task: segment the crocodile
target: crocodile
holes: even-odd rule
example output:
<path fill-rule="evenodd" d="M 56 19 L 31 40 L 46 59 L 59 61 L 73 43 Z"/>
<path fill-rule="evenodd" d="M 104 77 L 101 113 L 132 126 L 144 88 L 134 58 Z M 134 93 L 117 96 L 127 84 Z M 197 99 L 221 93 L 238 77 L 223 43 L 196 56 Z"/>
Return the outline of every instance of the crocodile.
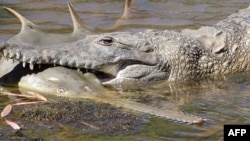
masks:
<path fill-rule="evenodd" d="M 78 71 L 72 70 L 66 67 L 51 67 L 51 65 L 41 65 L 38 69 L 34 69 L 33 64 L 29 64 L 29 69 L 25 67 L 27 63 L 21 63 L 15 59 L 12 59 L 7 57 L 1 56 L 0 65 L 0 82 L 4 84 L 17 83 L 20 88 L 26 88 L 26 89 L 48 94 L 56 94 L 60 96 L 86 98 L 122 107 L 162 117 L 192 124 L 201 123 L 205 121 L 203 118 L 185 114 L 184 113 L 166 109 L 158 108 L 132 101 L 126 100 L 114 95 L 110 95 L 94 76 L 88 73 L 82 74 Z M 69 1 L 68 6 L 74 25 L 74 29 L 72 33 L 63 35 L 57 34 L 46 33 L 40 30 L 38 26 L 11 8 L 4 7 L 5 10 L 19 19 L 21 23 L 22 27 L 19 33 L 7 41 L 6 44 L 27 45 L 36 46 L 36 49 L 40 49 L 52 45 L 62 45 L 65 43 L 70 43 L 85 38 L 93 33 L 86 28 L 82 20 L 74 9 L 72 4 Z M 123 14 L 121 18 L 117 20 L 117 21 L 111 29 L 113 29 L 120 25 L 123 20 L 127 18 L 129 8 L 131 4 L 131 0 L 126 0 Z M 34 73 L 30 75 L 26 74 Z"/>
<path fill-rule="evenodd" d="M 183 30 L 179 32 L 166 30 L 164 31 L 152 30 L 150 29 L 143 32 L 134 33 L 126 32 L 118 32 L 104 33 L 96 35 L 87 35 L 83 39 L 69 43 L 43 46 L 33 45 L 25 45 L 6 43 L 1 43 L 0 50 L 5 57 L 11 59 L 33 66 L 35 64 L 48 64 L 87 70 L 93 72 L 98 72 L 106 74 L 111 77 L 103 79 L 102 84 L 107 86 L 125 83 L 149 83 L 163 80 L 172 81 L 179 81 L 200 80 L 211 77 L 223 76 L 233 73 L 237 73 L 249 70 L 249 66 L 250 26 L 250 6 L 211 26 L 204 26 L 196 30 Z"/>

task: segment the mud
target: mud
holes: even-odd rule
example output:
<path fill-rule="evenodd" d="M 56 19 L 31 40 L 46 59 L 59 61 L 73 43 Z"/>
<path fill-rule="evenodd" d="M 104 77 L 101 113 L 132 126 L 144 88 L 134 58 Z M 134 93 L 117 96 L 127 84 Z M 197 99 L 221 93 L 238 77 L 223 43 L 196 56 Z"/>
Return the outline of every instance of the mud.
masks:
<path fill-rule="evenodd" d="M 22 129 L 18 131 L 13 131 L 10 126 L 6 124 L 0 128 L 0 135 L 0 139 L 15 140 L 43 140 L 43 134 L 49 133 L 50 135 L 55 134 L 64 130 L 75 130 L 80 131 L 83 135 L 84 133 L 99 134 L 113 135 L 124 134 L 133 134 L 139 132 L 143 125 L 147 122 L 147 118 L 141 114 L 128 111 L 124 109 L 114 107 L 108 104 L 98 103 L 88 100 L 70 100 L 65 98 L 61 98 L 56 101 L 36 104 L 30 105 L 14 106 L 13 111 L 7 118 L 14 121 L 22 127 Z M 3 119 L 1 124 L 5 123 Z M 5 134 L 1 134 L 2 133 L 7 133 Z"/>

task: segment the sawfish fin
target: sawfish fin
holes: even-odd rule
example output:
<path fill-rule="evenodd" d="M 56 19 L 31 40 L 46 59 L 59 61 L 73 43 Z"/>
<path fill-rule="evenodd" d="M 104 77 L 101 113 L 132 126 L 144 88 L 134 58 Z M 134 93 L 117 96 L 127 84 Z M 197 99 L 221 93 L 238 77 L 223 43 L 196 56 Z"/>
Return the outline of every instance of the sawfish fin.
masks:
<path fill-rule="evenodd" d="M 83 20 L 77 13 L 74 9 L 74 7 L 71 2 L 68 2 L 68 6 L 71 16 L 73 24 L 73 33 L 78 33 L 78 32 L 82 33 L 82 32 L 87 34 L 90 33 L 90 32 L 87 27 L 86 27 L 84 22 Z"/>
<path fill-rule="evenodd" d="M 110 30 L 114 30 L 118 28 L 119 26 L 123 25 L 126 20 L 129 19 L 129 18 L 131 14 L 131 8 L 134 2 L 133 0 L 125 0 L 125 3 L 122 16 L 120 17 L 110 29 Z"/>
<path fill-rule="evenodd" d="M 15 16 L 21 23 L 21 30 L 20 32 L 29 30 L 33 29 L 32 30 L 36 29 L 34 30 L 39 30 L 37 25 L 27 19 L 16 11 L 12 9 L 7 7 L 3 7 L 3 9 L 7 11 L 9 13 Z"/>
<path fill-rule="evenodd" d="M 126 0 L 125 3 L 123 14 L 120 18 L 121 19 L 128 19 L 130 15 L 131 11 L 130 9 L 133 2 L 133 0 Z"/>

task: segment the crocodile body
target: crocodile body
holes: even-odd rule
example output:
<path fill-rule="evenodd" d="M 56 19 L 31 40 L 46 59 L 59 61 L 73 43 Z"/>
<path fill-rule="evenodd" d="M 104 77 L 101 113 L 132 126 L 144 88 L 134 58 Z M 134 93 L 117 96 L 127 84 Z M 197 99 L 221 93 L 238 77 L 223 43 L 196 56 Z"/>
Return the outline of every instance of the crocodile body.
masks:
<path fill-rule="evenodd" d="M 54 64 L 66 67 L 70 67 L 74 68 L 92 70 L 105 73 L 114 77 L 104 81 L 103 84 L 108 85 L 119 84 L 125 82 L 152 82 L 160 80 L 176 81 L 183 80 L 198 80 L 210 77 L 214 77 L 227 74 L 241 72 L 249 70 L 250 26 L 250 8 L 242 10 L 237 13 L 232 15 L 216 24 L 212 26 L 203 27 L 197 30 L 184 30 L 180 32 L 148 30 L 139 33 L 119 32 L 106 33 L 97 35 L 88 35 L 83 39 L 75 42 L 56 45 L 41 46 L 31 45 L 24 45 L 4 43 L 1 44 L 1 51 L 5 57 L 19 61 L 25 65 L 27 63 L 33 66 L 33 64 Z"/>

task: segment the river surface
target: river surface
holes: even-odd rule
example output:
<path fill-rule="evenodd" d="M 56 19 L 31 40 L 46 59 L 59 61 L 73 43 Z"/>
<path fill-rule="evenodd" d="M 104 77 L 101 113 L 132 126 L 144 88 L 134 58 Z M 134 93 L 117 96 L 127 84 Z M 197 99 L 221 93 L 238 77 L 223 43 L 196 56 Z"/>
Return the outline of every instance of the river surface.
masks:
<path fill-rule="evenodd" d="M 61 130 L 52 135 L 33 132 L 25 134 L 34 137 L 39 137 L 45 140 L 127 140 L 145 141 L 154 140 L 173 140 L 177 141 L 186 140 L 223 140 L 223 125 L 228 124 L 250 124 L 250 73 L 246 73 L 223 78 L 224 80 L 201 82 L 192 86 L 186 85 L 177 86 L 173 84 L 163 83 L 156 85 L 144 89 L 127 91 L 120 91 L 116 93 L 140 102 L 149 103 L 154 106 L 166 107 L 170 106 L 170 109 L 181 111 L 208 119 L 203 125 L 199 126 L 189 125 L 168 120 L 156 117 L 151 117 L 147 118 L 148 121 L 143 124 L 137 132 L 128 134 L 114 134 L 116 135 L 87 133 L 79 130 Z M 133 6 L 132 12 L 128 19 L 122 22 L 120 26 L 113 30 L 118 31 L 129 31 L 133 32 L 142 31 L 148 28 L 159 29 L 180 30 L 188 28 L 196 29 L 202 26 L 214 24 L 241 9 L 248 7 L 250 4 L 249 0 L 229 0 L 225 1 L 213 0 L 174 0 L 135 0 Z M 37 24 L 44 30 L 48 32 L 61 33 L 71 32 L 72 28 L 72 22 L 67 7 L 67 0 L 56 0 L 52 1 L 48 0 L 1 0 L 0 5 L 13 8 L 30 20 Z M 87 27 L 97 32 L 102 32 L 111 27 L 122 14 L 124 1 L 120 0 L 108 0 L 104 1 L 98 0 L 71 0 L 76 10 L 84 20 Z M 21 27 L 18 21 L 11 15 L 0 9 L 0 40 L 6 40 L 17 33 Z M 8 97 L 0 95 L 0 110 L 10 101 Z M 0 141 L 5 133 L 10 130 L 1 130 Z M 0 122 L 0 129 L 6 125 Z"/>

